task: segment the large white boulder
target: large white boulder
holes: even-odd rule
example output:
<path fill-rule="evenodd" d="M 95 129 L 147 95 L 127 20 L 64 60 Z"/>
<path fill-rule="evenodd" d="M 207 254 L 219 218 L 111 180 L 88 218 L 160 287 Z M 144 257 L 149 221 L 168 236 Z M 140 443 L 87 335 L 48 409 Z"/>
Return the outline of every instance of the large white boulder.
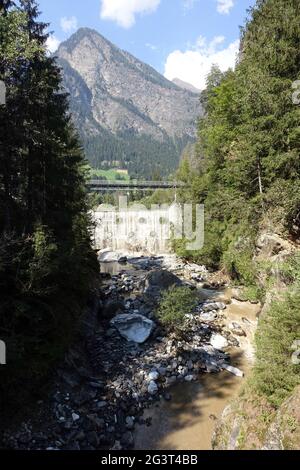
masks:
<path fill-rule="evenodd" d="M 220 350 L 226 349 L 229 345 L 229 344 L 226 338 L 223 336 L 219 334 L 213 334 L 210 340 L 210 343 L 215 349 Z"/>
<path fill-rule="evenodd" d="M 120 314 L 111 320 L 110 324 L 117 329 L 120 335 L 128 341 L 132 341 L 140 344 L 144 343 L 150 336 L 155 326 L 154 322 L 139 314 Z"/>
<path fill-rule="evenodd" d="M 128 261 L 127 260 L 127 256 L 122 253 L 111 251 L 106 250 L 108 251 L 99 252 L 99 256 L 98 258 L 101 263 L 124 262 Z"/>

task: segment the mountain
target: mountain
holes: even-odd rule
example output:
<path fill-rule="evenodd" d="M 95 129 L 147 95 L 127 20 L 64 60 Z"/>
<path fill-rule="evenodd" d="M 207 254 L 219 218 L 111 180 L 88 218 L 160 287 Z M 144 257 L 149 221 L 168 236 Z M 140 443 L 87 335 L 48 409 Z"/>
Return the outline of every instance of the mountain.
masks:
<path fill-rule="evenodd" d="M 58 63 L 62 68 L 65 88 L 70 93 L 70 107 L 75 125 L 79 131 L 88 159 L 94 168 L 108 168 L 116 166 L 128 169 L 131 175 L 149 178 L 159 174 L 164 177 L 176 168 L 182 151 L 187 144 L 195 140 L 197 118 L 202 112 L 197 94 L 184 89 L 169 81 L 156 71 L 127 52 L 118 48 L 94 30 L 81 28 L 65 42 L 61 44 L 56 54 Z"/>
<path fill-rule="evenodd" d="M 199 94 L 202 92 L 191 84 L 181 80 L 178 78 L 176 78 L 172 80 L 173 83 L 182 88 L 189 91 L 194 93 Z"/>

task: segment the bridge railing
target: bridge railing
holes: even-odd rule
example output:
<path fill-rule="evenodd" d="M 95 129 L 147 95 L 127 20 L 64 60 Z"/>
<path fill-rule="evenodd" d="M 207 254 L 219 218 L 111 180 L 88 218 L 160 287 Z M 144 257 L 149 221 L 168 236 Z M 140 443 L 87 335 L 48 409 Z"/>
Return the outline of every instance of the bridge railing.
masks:
<path fill-rule="evenodd" d="M 93 179 L 88 182 L 87 185 L 90 188 L 142 188 L 158 188 L 156 189 L 163 188 L 178 188 L 186 186 L 181 182 L 157 181 L 134 181 L 136 180 L 129 181 L 115 180 L 117 181 L 99 180 Z"/>

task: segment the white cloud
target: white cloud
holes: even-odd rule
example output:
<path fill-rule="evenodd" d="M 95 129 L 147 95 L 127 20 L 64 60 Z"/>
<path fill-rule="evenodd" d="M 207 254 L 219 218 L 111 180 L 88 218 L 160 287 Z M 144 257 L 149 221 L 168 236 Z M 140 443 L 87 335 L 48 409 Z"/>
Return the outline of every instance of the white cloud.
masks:
<path fill-rule="evenodd" d="M 49 52 L 52 53 L 56 52 L 61 42 L 60 40 L 53 35 L 50 35 L 47 39 L 46 43 L 46 47 Z"/>
<path fill-rule="evenodd" d="M 201 90 L 205 89 L 206 83 L 206 78 L 214 64 L 218 65 L 223 72 L 230 68 L 234 68 L 236 61 L 237 54 L 239 50 L 239 40 L 236 40 L 227 47 L 221 47 L 225 40 L 224 36 L 218 36 L 209 42 L 200 35 L 194 46 L 184 52 L 176 50 L 169 55 L 165 64 L 165 77 L 171 80 L 178 78 L 193 85 L 197 88 Z"/>
<path fill-rule="evenodd" d="M 234 0 L 217 0 L 217 11 L 221 14 L 229 14 L 231 9 L 234 7 Z"/>
<path fill-rule="evenodd" d="M 107 20 L 111 20 L 117 22 L 117 24 L 125 28 L 131 28 L 135 23 L 137 13 L 138 14 L 145 14 L 154 12 L 158 7 L 160 3 L 160 0 L 101 0 L 101 18 Z"/>
<path fill-rule="evenodd" d="M 150 43 L 146 43 L 145 46 L 153 51 L 159 50 L 158 49 L 158 47 L 157 46 Z"/>
<path fill-rule="evenodd" d="M 66 33 L 68 33 L 74 31 L 78 29 L 78 21 L 76 17 L 74 16 L 68 18 L 66 17 L 61 18 L 60 23 L 62 30 Z"/>

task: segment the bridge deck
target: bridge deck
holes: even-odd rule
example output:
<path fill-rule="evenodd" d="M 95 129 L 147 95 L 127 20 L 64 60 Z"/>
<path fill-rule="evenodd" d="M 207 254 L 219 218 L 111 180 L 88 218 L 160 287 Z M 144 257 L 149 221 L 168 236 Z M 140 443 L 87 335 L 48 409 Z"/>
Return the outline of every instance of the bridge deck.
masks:
<path fill-rule="evenodd" d="M 94 180 L 90 180 L 87 185 L 88 189 L 93 192 L 109 191 L 122 190 L 136 190 L 151 191 L 157 189 L 172 189 L 181 188 L 185 186 L 185 184 L 180 182 L 156 181 L 122 181 Z"/>

